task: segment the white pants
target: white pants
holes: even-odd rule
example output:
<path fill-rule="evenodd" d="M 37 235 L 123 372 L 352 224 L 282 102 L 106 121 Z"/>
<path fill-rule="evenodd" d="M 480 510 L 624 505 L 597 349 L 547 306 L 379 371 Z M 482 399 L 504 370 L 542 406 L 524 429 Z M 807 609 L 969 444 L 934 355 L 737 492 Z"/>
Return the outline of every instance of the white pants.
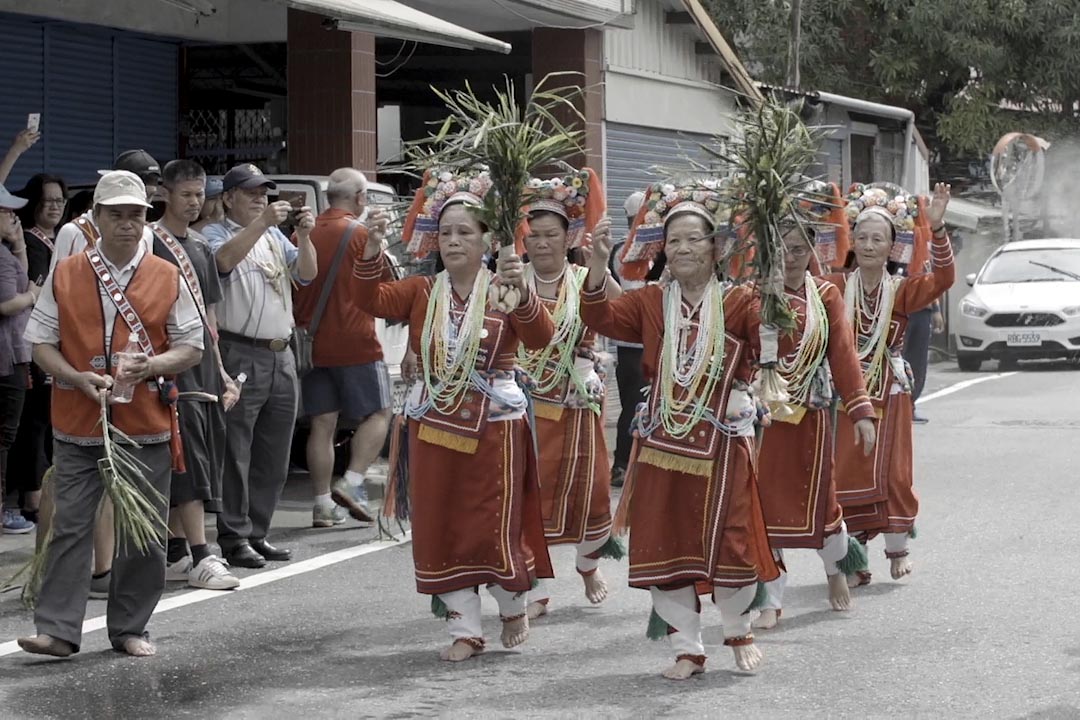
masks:
<path fill-rule="evenodd" d="M 841 524 L 841 530 L 826 538 L 823 547 L 816 551 L 821 559 L 827 576 L 832 577 L 840 572 L 836 564 L 845 557 L 848 551 L 849 538 L 845 524 Z M 761 609 L 781 610 L 782 606 L 783 595 L 786 587 L 787 573 L 782 571 L 777 579 L 766 583 L 767 599 Z M 783 549 L 774 549 L 773 553 L 776 560 L 782 563 L 783 559 Z"/>
<path fill-rule="evenodd" d="M 483 633 L 481 623 L 481 601 L 476 588 L 467 588 L 446 593 L 440 594 L 439 598 L 445 603 L 451 614 L 447 622 L 449 633 L 453 639 L 466 639 L 483 640 Z M 500 616 L 506 618 L 518 616 L 525 613 L 526 593 L 517 593 L 506 590 L 497 585 L 489 585 L 488 590 L 498 603 Z"/>
<path fill-rule="evenodd" d="M 586 574 L 595 571 L 599 565 L 599 559 L 586 557 L 598 550 L 609 540 L 610 532 L 604 536 L 596 540 L 587 540 L 576 545 L 576 568 L 579 573 Z M 551 582 L 546 579 L 539 579 L 537 585 L 529 593 L 529 602 L 538 602 L 546 604 L 551 598 Z"/>
<path fill-rule="evenodd" d="M 650 588 L 654 610 L 673 630 L 668 637 L 676 656 L 689 655 L 701 656 L 705 654 L 701 631 L 701 618 L 700 605 L 694 585 L 674 590 L 665 590 L 655 587 Z M 750 634 L 750 614 L 746 612 L 756 595 L 756 583 L 739 588 L 714 588 L 713 598 L 720 611 L 725 639 L 743 637 Z"/>

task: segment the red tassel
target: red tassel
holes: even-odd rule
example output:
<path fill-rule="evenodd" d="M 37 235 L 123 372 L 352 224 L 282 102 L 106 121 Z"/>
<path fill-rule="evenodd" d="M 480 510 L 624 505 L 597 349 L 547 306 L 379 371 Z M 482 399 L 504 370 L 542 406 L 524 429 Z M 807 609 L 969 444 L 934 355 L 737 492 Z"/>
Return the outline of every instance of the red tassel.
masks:
<path fill-rule="evenodd" d="M 422 209 L 426 199 L 426 188 L 431 176 L 431 170 L 426 170 L 420 186 L 417 190 L 405 220 L 401 236 L 403 245 L 407 248 L 412 239 L 417 218 Z M 421 247 L 420 251 L 416 254 L 418 258 L 426 257 L 427 251 Z"/>

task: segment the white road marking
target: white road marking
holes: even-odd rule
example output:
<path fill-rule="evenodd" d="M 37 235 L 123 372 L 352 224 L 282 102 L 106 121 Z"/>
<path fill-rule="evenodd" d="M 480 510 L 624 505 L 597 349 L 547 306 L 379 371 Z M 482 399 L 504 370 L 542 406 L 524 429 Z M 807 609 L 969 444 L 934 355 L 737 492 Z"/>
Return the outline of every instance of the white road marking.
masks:
<path fill-rule="evenodd" d="M 153 613 L 154 615 L 209 600 L 228 597 L 233 592 L 247 590 L 317 570 L 338 563 L 383 550 L 402 546 L 411 540 L 411 531 L 407 531 L 400 541 L 380 541 L 347 548 L 293 563 L 249 577 L 242 579 L 240 587 L 235 591 L 194 590 L 160 600 Z M 106 619 L 104 615 L 85 620 L 81 631 L 85 634 L 106 628 Z M 0 657 L 22 652 L 16 641 L 0 642 Z"/>
<path fill-rule="evenodd" d="M 959 382 L 935 392 L 921 397 L 916 401 L 916 405 L 920 405 L 926 402 L 958 392 L 972 386 L 989 381 L 998 380 L 1012 376 L 1017 374 L 1017 372 L 1010 372 L 987 375 Z"/>

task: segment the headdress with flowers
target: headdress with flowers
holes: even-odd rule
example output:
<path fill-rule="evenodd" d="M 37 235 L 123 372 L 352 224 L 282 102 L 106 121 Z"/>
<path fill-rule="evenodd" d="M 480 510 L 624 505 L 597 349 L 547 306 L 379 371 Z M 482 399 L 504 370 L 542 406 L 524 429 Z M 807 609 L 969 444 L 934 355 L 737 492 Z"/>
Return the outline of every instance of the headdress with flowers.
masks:
<path fill-rule="evenodd" d="M 587 236 L 606 212 L 606 198 L 603 186 L 595 171 L 586 167 L 563 176 L 547 179 L 531 178 L 524 193 L 526 215 L 542 211 L 554 213 L 566 219 L 568 224 L 567 237 L 569 249 L 581 247 L 587 244 Z M 519 230 L 519 235 L 529 232 L 525 222 Z"/>
<path fill-rule="evenodd" d="M 921 267 L 928 254 L 928 242 L 931 234 L 926 209 L 925 198 L 910 193 L 895 184 L 881 182 L 866 185 L 855 184 L 849 189 L 845 214 L 849 224 L 853 229 L 857 222 L 871 214 L 877 214 L 891 222 L 895 230 L 895 239 L 889 260 L 913 267 Z"/>
<path fill-rule="evenodd" d="M 479 208 L 493 185 L 485 168 L 481 168 L 461 173 L 443 169 L 432 169 L 425 171 L 422 183 L 417 191 L 405 221 L 402 237 L 408 252 L 422 259 L 430 252 L 438 252 L 438 241 L 439 219 L 447 204 L 460 203 Z"/>
<path fill-rule="evenodd" d="M 646 190 L 646 197 L 632 223 L 627 241 L 624 245 L 621 256 L 623 277 L 636 280 L 645 279 L 654 260 L 663 248 L 665 223 L 677 214 L 689 212 L 704 218 L 718 231 L 728 232 L 731 219 L 731 209 L 722 191 L 721 181 L 711 178 L 677 184 L 669 181 L 655 183 Z"/>

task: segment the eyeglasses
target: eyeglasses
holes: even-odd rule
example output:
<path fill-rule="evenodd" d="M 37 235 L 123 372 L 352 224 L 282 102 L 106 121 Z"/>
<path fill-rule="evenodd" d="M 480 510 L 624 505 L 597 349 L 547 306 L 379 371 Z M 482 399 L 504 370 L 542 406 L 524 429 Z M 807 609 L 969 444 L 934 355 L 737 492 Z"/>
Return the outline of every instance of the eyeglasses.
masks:
<path fill-rule="evenodd" d="M 15 210 L 7 208 L 0 207 L 0 214 L 7 215 L 15 216 L 16 214 Z"/>
<path fill-rule="evenodd" d="M 46 205 L 51 205 L 62 206 L 66 204 L 66 199 L 62 198 L 42 198 L 40 201 L 41 204 Z"/>

